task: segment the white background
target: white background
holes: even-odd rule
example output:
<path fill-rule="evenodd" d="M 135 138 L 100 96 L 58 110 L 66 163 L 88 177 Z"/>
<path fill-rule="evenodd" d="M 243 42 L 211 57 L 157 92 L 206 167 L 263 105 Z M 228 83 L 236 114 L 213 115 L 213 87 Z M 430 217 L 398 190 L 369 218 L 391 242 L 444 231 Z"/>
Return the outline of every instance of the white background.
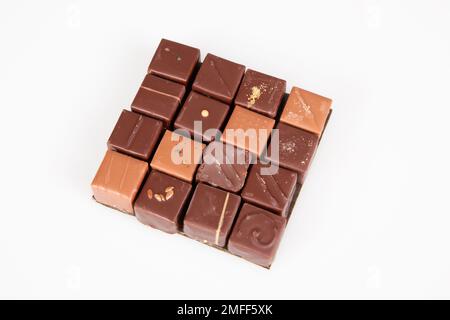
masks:
<path fill-rule="evenodd" d="M 450 151 L 450 102 L 450 1 L 444 1 L 261 1 L 188 1 L 170 2 L 56 1 L 2 1 L 0 5 L 0 77 L 1 135 L 0 284 L 0 298 L 450 298 Z M 199 47 L 203 57 L 210 52 L 287 80 L 289 89 L 294 84 L 333 98 L 334 113 L 297 204 L 274 264 L 270 271 L 183 237 L 167 235 L 139 224 L 135 219 L 108 209 L 91 201 L 90 183 L 104 154 L 106 142 L 122 108 L 129 106 L 142 79 L 153 53 L 162 37 Z"/>

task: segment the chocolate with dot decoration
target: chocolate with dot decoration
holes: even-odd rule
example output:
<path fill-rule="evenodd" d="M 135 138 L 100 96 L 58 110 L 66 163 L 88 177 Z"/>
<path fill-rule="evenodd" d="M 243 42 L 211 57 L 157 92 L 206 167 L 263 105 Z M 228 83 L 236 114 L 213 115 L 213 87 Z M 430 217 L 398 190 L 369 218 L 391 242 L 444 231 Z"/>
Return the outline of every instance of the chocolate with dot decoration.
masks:
<path fill-rule="evenodd" d="M 200 49 L 195 48 L 172 41 L 166 39 L 162 39 L 155 53 L 148 69 L 148 72 L 157 76 L 186 85 L 192 77 L 196 66 L 200 58 Z"/>
<path fill-rule="evenodd" d="M 187 98 L 174 124 L 175 128 L 187 130 L 192 138 L 202 139 L 208 142 L 216 139 L 216 135 L 220 137 L 220 132 L 229 110 L 229 106 L 219 101 L 202 95 L 192 91 Z"/>

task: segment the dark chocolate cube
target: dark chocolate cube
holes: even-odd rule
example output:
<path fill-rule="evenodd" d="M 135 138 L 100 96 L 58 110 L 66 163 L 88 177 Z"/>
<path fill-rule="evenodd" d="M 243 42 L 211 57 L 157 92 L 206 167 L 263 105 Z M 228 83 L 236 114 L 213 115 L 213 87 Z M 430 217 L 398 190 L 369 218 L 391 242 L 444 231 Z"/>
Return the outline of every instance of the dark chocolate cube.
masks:
<path fill-rule="evenodd" d="M 153 57 L 149 67 L 148 72 L 170 80 L 178 82 L 185 85 L 189 82 L 198 63 L 200 58 L 200 50 L 192 47 L 168 40 L 162 39 Z"/>
<path fill-rule="evenodd" d="M 249 152 L 231 145 L 221 143 L 216 141 L 208 145 L 203 152 L 203 161 L 198 170 L 196 177 L 197 181 L 205 182 L 213 186 L 222 188 L 228 191 L 237 192 L 241 190 L 244 185 L 249 165 L 252 160 L 252 156 Z"/>
<path fill-rule="evenodd" d="M 303 183 L 305 177 L 311 161 L 315 153 L 318 142 L 318 136 L 314 134 L 301 129 L 295 128 L 280 122 L 277 126 L 279 137 L 278 142 L 276 139 L 276 133 L 272 131 L 272 139 L 268 149 L 268 159 L 274 163 L 278 164 L 281 166 L 294 171 L 298 173 L 298 182 Z M 277 149 L 275 143 L 278 143 L 278 151 Z"/>
<path fill-rule="evenodd" d="M 175 233 L 179 230 L 180 220 L 191 189 L 190 184 L 170 176 L 153 170 L 149 175 L 135 203 L 134 208 L 135 214 L 138 220 L 142 223 L 169 233 Z"/>
<path fill-rule="evenodd" d="M 184 220 L 184 232 L 189 236 L 194 239 L 218 246 L 224 247 L 240 204 L 240 197 L 234 194 L 203 184 L 198 184 L 191 201 Z"/>
<path fill-rule="evenodd" d="M 195 92 L 191 92 L 185 102 L 174 124 L 175 128 L 187 130 L 191 136 L 197 139 L 202 139 L 208 142 L 214 140 L 216 135 L 220 130 L 227 115 L 229 109 L 228 105 Z M 201 130 L 194 128 L 194 121 L 201 122 Z"/>
<path fill-rule="evenodd" d="M 156 76 L 151 74 L 147 74 L 144 79 L 141 85 L 142 88 L 146 88 L 148 90 L 157 92 L 171 97 L 176 99 L 180 103 L 183 98 L 186 91 L 185 86 Z"/>
<path fill-rule="evenodd" d="M 131 108 L 134 112 L 140 113 L 163 121 L 166 127 L 170 125 L 185 93 L 185 89 L 182 85 L 148 74 L 145 78 L 132 103 Z"/>
<path fill-rule="evenodd" d="M 236 93 L 245 70 L 245 66 L 238 64 L 211 54 L 208 54 L 202 64 L 193 84 L 193 89 L 196 91 L 230 104 Z"/>
<path fill-rule="evenodd" d="M 143 160 L 148 160 L 156 145 L 162 132 L 163 126 L 162 122 L 136 113 L 125 110 L 123 110 L 107 143 L 109 148 L 113 150 L 116 150 Z"/>
<path fill-rule="evenodd" d="M 286 216 L 295 191 L 297 179 L 297 174 L 289 170 L 280 167 L 276 165 L 264 164 L 255 164 L 251 169 L 246 183 L 241 195 L 245 201 L 266 209 L 281 215 Z"/>
<path fill-rule="evenodd" d="M 264 267 L 270 267 L 275 256 L 285 228 L 286 222 L 286 218 L 276 215 L 258 207 L 245 203 L 241 209 L 236 223 L 232 231 L 228 244 L 228 250 L 232 253 Z"/>
<path fill-rule="evenodd" d="M 235 104 L 240 105 L 272 118 L 276 116 L 284 94 L 286 90 L 286 81 L 249 69 L 245 74 L 236 97 Z"/>

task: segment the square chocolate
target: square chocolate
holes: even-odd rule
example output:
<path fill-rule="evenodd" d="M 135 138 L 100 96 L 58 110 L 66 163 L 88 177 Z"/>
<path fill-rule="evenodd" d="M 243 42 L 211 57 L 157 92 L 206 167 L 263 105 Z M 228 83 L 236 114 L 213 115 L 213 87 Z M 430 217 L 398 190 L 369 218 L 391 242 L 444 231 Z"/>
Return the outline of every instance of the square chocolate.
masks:
<path fill-rule="evenodd" d="M 183 98 L 186 91 L 185 86 L 159 77 L 151 74 L 147 74 L 142 82 L 141 87 L 151 91 L 154 91 L 171 97 L 176 99 L 180 103 Z"/>
<path fill-rule="evenodd" d="M 148 72 L 170 80 L 178 82 L 185 85 L 189 82 L 198 63 L 200 58 L 200 50 L 192 47 L 168 40 L 162 39 L 153 57 L 149 67 Z"/>
<path fill-rule="evenodd" d="M 173 132 L 166 130 L 151 162 L 151 166 L 152 168 L 188 182 L 191 182 L 194 176 L 197 166 L 201 161 L 204 145 L 201 143 Z"/>
<path fill-rule="evenodd" d="M 184 219 L 184 233 L 194 239 L 218 246 L 224 247 L 240 204 L 240 197 L 232 193 L 228 192 L 200 183 L 197 186 Z"/>
<path fill-rule="evenodd" d="M 116 150 L 143 160 L 148 160 L 158 141 L 163 129 L 163 123 L 160 121 L 132 112 L 125 110 L 123 110 L 107 143 L 108 147 L 113 150 Z"/>
<path fill-rule="evenodd" d="M 174 124 L 175 128 L 180 129 L 184 129 L 188 131 L 192 137 L 201 140 L 210 141 L 215 140 L 216 136 L 220 134 L 220 130 L 224 121 L 225 121 L 229 109 L 228 105 L 208 97 L 202 95 L 195 92 L 191 92 L 185 102 Z M 194 122 L 198 122 L 196 127 Z M 200 123 L 202 127 L 197 127 Z"/>
<path fill-rule="evenodd" d="M 277 114 L 281 102 L 286 90 L 286 81 L 249 69 L 248 69 L 245 74 L 236 97 L 235 102 L 236 104 L 250 109 L 269 117 L 274 118 Z"/>
<path fill-rule="evenodd" d="M 221 141 L 228 143 L 249 151 L 259 157 L 266 148 L 267 141 L 271 133 L 271 131 L 276 121 L 272 119 L 259 114 L 242 107 L 236 106 L 227 124 L 223 134 L 221 137 Z"/>
<path fill-rule="evenodd" d="M 241 195 L 245 201 L 266 209 L 283 216 L 287 216 L 292 199 L 295 192 L 297 179 L 297 174 L 289 170 L 280 167 L 276 165 L 266 164 L 254 164 L 251 169 L 246 183 Z"/>
<path fill-rule="evenodd" d="M 297 87 L 293 87 L 285 106 L 281 116 L 280 121 L 316 134 L 320 137 L 323 131 L 331 108 L 332 100 L 314 93 L 302 89 Z"/>
<path fill-rule="evenodd" d="M 245 66 L 230 61 L 211 54 L 208 54 L 202 64 L 193 84 L 193 89 L 196 91 L 212 97 L 229 104 L 231 103 L 237 91 L 245 70 Z"/>
<path fill-rule="evenodd" d="M 203 161 L 197 172 L 196 180 L 207 183 L 213 186 L 218 187 L 231 192 L 239 192 L 244 185 L 249 165 L 252 161 L 252 156 L 248 151 L 219 142 L 211 142 L 205 149 L 203 153 Z"/>
<path fill-rule="evenodd" d="M 162 120 L 166 126 L 169 126 L 174 117 L 184 95 L 185 91 L 185 87 L 177 83 L 173 82 L 148 74 L 145 78 L 134 99 L 131 106 L 131 109 L 136 112 Z"/>
<path fill-rule="evenodd" d="M 275 131 L 273 134 L 271 142 L 268 149 L 268 159 L 274 163 L 298 173 L 298 182 L 303 183 L 305 177 L 311 161 L 315 153 L 318 142 L 318 137 L 317 135 L 301 129 L 295 128 L 280 122 L 277 126 L 279 138 L 277 142 Z"/>
<path fill-rule="evenodd" d="M 108 149 L 94 179 L 91 184 L 95 200 L 106 205 L 128 213 L 133 214 L 133 203 L 140 187 L 148 171 L 148 165 L 145 161 L 138 160 L 126 155 L 121 154 Z"/>
<path fill-rule="evenodd" d="M 184 207 L 187 202 L 191 189 L 191 185 L 168 175 L 155 171 L 151 171 L 136 201 L 134 208 L 137 219 L 141 222 L 154 228 L 159 229 L 168 233 L 176 233 L 179 228 Z"/>
<path fill-rule="evenodd" d="M 248 260 L 256 264 L 269 268 L 275 256 L 285 228 L 286 222 L 286 218 L 274 214 L 270 212 L 252 205 L 245 203 L 241 209 L 236 223 L 232 231 L 228 244 L 228 250 L 232 253 Z"/>

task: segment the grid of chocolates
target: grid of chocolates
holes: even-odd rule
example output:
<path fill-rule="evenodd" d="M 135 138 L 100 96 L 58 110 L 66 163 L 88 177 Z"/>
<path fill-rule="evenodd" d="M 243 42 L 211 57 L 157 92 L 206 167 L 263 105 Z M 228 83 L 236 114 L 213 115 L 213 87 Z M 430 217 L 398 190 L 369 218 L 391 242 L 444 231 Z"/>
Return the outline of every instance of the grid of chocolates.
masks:
<path fill-rule="evenodd" d="M 162 39 L 152 59 L 147 73 L 131 105 L 131 111 L 123 110 L 107 143 L 108 149 L 91 185 L 95 200 L 105 205 L 135 216 L 140 222 L 168 233 L 180 233 L 268 268 L 273 261 L 289 217 L 331 112 L 331 100 L 317 94 L 295 87 L 287 95 L 286 81 L 249 69 L 240 64 L 209 54 L 200 63 L 200 50 L 186 45 Z M 248 139 L 237 139 L 226 133 L 231 130 L 264 129 L 269 132 L 278 128 L 278 157 L 272 154 L 270 137 L 258 137 L 259 144 L 249 143 Z M 188 143 L 190 161 L 174 163 L 171 152 L 184 143 Z M 278 172 L 269 175 L 261 173 L 273 164 L 279 166 Z M 200 130 L 194 125 L 194 121 L 202 121 Z M 184 129 L 184 134 L 175 133 L 174 129 Z"/>

